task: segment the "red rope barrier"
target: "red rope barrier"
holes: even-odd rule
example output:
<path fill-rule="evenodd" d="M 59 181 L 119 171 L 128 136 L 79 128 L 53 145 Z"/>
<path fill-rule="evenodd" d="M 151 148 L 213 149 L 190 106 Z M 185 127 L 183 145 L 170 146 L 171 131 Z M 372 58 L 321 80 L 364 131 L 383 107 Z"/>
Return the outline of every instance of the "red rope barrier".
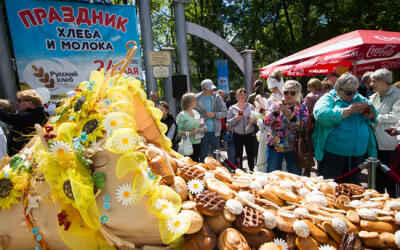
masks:
<path fill-rule="evenodd" d="M 226 158 L 224 161 L 227 165 L 230 165 L 228 166 L 234 169 L 237 169 L 239 167 L 236 166 L 230 161 Z"/>
<path fill-rule="evenodd" d="M 395 184 L 400 184 L 400 177 L 392 170 L 390 170 L 387 172 L 386 173 L 390 179 L 391 179 L 397 183 Z"/>
<path fill-rule="evenodd" d="M 359 166 L 346 173 L 338 177 L 334 178 L 334 181 L 337 182 L 344 178 L 354 175 L 362 170 L 361 169 Z"/>

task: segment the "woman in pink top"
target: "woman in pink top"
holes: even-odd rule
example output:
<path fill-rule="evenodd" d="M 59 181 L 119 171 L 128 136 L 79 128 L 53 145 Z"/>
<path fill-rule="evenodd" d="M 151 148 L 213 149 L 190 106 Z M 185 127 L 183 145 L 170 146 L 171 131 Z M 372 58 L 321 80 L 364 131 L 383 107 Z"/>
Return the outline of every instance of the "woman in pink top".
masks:
<path fill-rule="evenodd" d="M 317 102 L 319 98 L 325 94 L 325 93 L 322 89 L 322 85 L 320 80 L 316 78 L 312 78 L 308 81 L 307 85 L 309 93 L 307 95 L 304 99 L 304 103 L 302 103 L 306 106 L 309 113 L 311 116 L 313 113 L 313 111 L 315 103 Z"/>

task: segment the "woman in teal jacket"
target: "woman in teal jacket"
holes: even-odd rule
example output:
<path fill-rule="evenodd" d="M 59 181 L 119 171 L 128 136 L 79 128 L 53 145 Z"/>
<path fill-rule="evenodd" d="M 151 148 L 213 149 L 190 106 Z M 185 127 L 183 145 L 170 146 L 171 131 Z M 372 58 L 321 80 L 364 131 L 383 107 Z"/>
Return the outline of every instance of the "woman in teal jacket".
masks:
<path fill-rule="evenodd" d="M 317 102 L 314 109 L 315 125 L 315 129 L 312 137 L 315 153 L 315 157 L 318 162 L 318 172 L 326 179 L 337 177 L 349 171 L 364 162 L 367 157 L 376 157 L 376 144 L 373 131 L 370 125 L 370 123 L 375 121 L 377 113 L 371 102 L 357 93 L 359 83 L 356 77 L 349 73 L 344 73 L 337 81 L 334 89 L 320 98 Z M 359 173 L 342 180 L 342 182 L 347 182 L 359 184 Z"/>

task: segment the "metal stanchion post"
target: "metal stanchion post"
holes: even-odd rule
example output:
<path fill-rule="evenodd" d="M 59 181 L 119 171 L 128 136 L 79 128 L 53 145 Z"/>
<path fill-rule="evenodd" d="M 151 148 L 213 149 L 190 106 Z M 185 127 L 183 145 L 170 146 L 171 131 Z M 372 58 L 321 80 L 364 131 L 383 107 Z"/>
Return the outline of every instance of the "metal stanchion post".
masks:
<path fill-rule="evenodd" d="M 368 169 L 368 188 L 371 189 L 375 189 L 376 185 L 376 169 L 379 163 L 379 161 L 375 158 L 373 157 L 369 157 L 367 160 L 368 164 L 369 162 Z"/>
<path fill-rule="evenodd" d="M 216 156 L 216 160 L 219 162 L 221 162 L 221 151 L 219 150 L 215 150 L 214 152 Z"/>

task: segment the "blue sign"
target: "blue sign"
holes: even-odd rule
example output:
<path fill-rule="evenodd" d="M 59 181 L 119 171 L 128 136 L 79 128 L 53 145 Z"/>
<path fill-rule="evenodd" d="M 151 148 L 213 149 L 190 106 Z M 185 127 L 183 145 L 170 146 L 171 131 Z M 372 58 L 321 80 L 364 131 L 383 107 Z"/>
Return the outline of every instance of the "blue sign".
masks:
<path fill-rule="evenodd" d="M 222 90 L 226 93 L 229 93 L 229 87 L 228 68 L 228 64 L 227 60 L 216 60 L 217 68 L 217 80 L 218 84 L 217 88 Z"/>
<path fill-rule="evenodd" d="M 125 57 L 126 52 L 132 41 L 137 43 L 138 49 L 125 73 L 142 80 L 142 72 L 139 41 L 136 18 L 136 6 L 112 5 L 101 5 L 62 1 L 34 0 L 6 0 L 6 7 L 17 65 L 19 78 L 22 85 L 26 85 L 32 88 L 47 87 L 52 95 L 62 95 L 74 88 L 82 81 L 89 79 L 91 71 L 103 68 L 107 71 L 115 64 Z"/>

